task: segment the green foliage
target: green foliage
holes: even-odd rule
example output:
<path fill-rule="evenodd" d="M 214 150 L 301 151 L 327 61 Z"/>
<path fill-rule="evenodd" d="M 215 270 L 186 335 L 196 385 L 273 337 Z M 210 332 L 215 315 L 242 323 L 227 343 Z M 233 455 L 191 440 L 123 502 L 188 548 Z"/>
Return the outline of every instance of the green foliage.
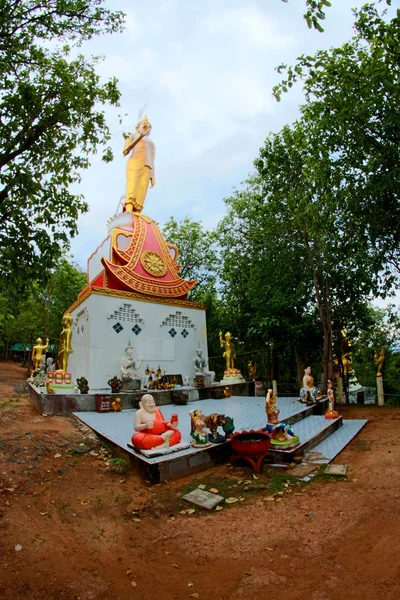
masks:
<path fill-rule="evenodd" d="M 28 277 L 42 278 L 69 245 L 70 237 L 75 236 L 78 214 L 87 211 L 87 205 L 81 195 L 69 192 L 70 185 L 79 181 L 81 170 L 89 166 L 89 156 L 97 152 L 99 146 L 105 146 L 111 137 L 101 106 L 108 104 L 118 105 L 120 94 L 114 79 L 102 84 L 95 70 L 99 58 L 87 59 L 71 51 L 97 34 L 120 31 L 123 23 L 121 12 L 114 13 L 103 7 L 103 0 L 47 0 L 41 3 L 34 0 L 3 0 L 0 9 L 0 78 L 2 93 L 0 100 L 0 238 L 0 278 L 23 289 Z M 110 159 L 109 149 L 105 149 L 105 158 Z"/>
<path fill-rule="evenodd" d="M 193 221 L 187 217 L 178 223 L 172 216 L 164 227 L 162 231 L 164 238 L 170 243 L 175 245 L 179 249 L 178 263 L 182 265 L 180 276 L 185 279 L 190 280 L 196 280 L 196 285 L 194 289 L 190 294 L 190 300 L 202 302 L 203 296 L 211 291 L 215 288 L 216 277 L 215 274 L 217 263 L 215 233 L 206 230 L 200 222 Z"/>
<path fill-rule="evenodd" d="M 29 286 L 23 294 L 9 287 L 0 298 L 0 343 L 11 345 L 17 342 L 30 345 L 39 336 L 43 338 L 49 337 L 50 343 L 57 346 L 59 334 L 62 327 L 61 323 L 62 315 L 76 299 L 78 294 L 86 284 L 86 275 L 73 262 L 69 262 L 66 257 L 62 257 L 55 269 L 51 271 L 47 285 L 42 285 L 41 281 L 30 281 Z"/>

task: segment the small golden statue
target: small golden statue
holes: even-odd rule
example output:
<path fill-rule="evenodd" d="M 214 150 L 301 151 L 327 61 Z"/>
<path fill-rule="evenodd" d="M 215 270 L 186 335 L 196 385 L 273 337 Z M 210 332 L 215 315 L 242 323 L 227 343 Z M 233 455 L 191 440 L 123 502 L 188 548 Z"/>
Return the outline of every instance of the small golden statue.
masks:
<path fill-rule="evenodd" d="M 47 337 L 46 342 L 44 346 L 41 338 L 37 338 L 36 343 L 36 344 L 32 349 L 32 359 L 33 365 L 35 370 L 39 369 L 42 361 L 42 353 L 46 351 L 48 348 L 49 344 L 49 340 Z"/>
<path fill-rule="evenodd" d="M 136 125 L 136 132 L 127 138 L 125 141 L 123 152 L 124 156 L 131 153 L 126 166 L 126 182 L 125 203 L 124 207 L 126 212 L 141 212 L 144 204 L 150 182 L 152 188 L 156 183 L 154 171 L 155 146 L 148 136 L 150 135 L 152 127 L 146 116 Z"/>
<path fill-rule="evenodd" d="M 72 326 L 73 318 L 71 314 L 68 313 L 63 316 L 62 320 L 62 324 L 63 328 L 60 334 L 59 343 L 58 359 L 59 367 L 58 371 L 65 373 L 67 372 L 68 362 L 69 355 L 72 353 L 72 347 L 71 343 L 72 339 Z"/>
<path fill-rule="evenodd" d="M 256 376 L 256 372 L 257 366 L 255 362 L 251 360 L 248 363 L 248 373 L 249 377 L 255 380 Z"/>
<path fill-rule="evenodd" d="M 232 336 L 230 332 L 226 332 L 224 341 L 222 331 L 220 331 L 219 335 L 221 348 L 225 349 L 224 350 L 223 356 L 226 360 L 226 370 L 234 369 L 234 359 L 236 358 L 235 351 L 235 346 L 232 340 Z"/>
<path fill-rule="evenodd" d="M 374 356 L 374 363 L 376 364 L 378 368 L 376 376 L 378 377 L 382 377 L 382 373 L 381 371 L 385 357 L 385 346 L 382 346 L 380 351 L 375 351 Z"/>
<path fill-rule="evenodd" d="M 116 398 L 116 399 L 112 401 L 110 406 L 112 411 L 115 412 L 120 412 L 122 411 L 121 400 L 120 398 Z"/>
<path fill-rule="evenodd" d="M 46 384 L 46 390 L 47 394 L 52 395 L 56 393 L 54 389 L 50 384 L 48 381 Z"/>

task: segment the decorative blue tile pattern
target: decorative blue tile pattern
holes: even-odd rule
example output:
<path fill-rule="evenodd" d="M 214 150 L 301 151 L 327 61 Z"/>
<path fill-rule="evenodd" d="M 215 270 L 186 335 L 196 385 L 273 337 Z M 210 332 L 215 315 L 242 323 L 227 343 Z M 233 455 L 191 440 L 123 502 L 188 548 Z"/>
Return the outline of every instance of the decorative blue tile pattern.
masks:
<path fill-rule="evenodd" d="M 183 329 L 181 333 L 181 334 L 185 339 L 189 334 L 189 332 L 185 329 Z"/>
<path fill-rule="evenodd" d="M 132 328 L 132 332 L 136 335 L 140 335 L 139 334 L 142 330 L 137 324 Z"/>
<path fill-rule="evenodd" d="M 117 332 L 115 333 L 120 333 L 123 329 L 122 325 L 119 322 L 117 323 L 113 326 L 113 329 Z"/>
<path fill-rule="evenodd" d="M 173 339 L 177 334 L 176 330 L 173 328 L 171 328 L 168 332 Z"/>

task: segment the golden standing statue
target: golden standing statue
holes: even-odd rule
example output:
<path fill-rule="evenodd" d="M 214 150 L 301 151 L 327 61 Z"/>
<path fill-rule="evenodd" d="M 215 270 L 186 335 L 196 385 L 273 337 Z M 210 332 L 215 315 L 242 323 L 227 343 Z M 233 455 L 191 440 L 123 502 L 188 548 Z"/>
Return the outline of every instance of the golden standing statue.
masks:
<path fill-rule="evenodd" d="M 49 339 L 47 337 L 46 344 L 44 345 L 42 344 L 42 340 L 43 339 L 39 338 L 36 340 L 36 344 L 32 349 L 32 360 L 34 368 L 34 370 L 39 369 L 42 359 L 42 355 L 43 351 L 45 352 L 48 348 L 49 343 Z"/>
<path fill-rule="evenodd" d="M 59 346 L 58 357 L 59 367 L 58 371 L 65 373 L 67 372 L 69 355 L 72 353 L 72 325 L 73 319 L 72 315 L 67 313 L 63 316 L 62 320 L 62 324 L 63 328 L 59 338 Z"/>
<path fill-rule="evenodd" d="M 376 376 L 378 377 L 382 377 L 382 373 L 381 371 L 385 357 L 385 346 L 382 346 L 381 350 L 374 353 L 374 362 L 377 366 L 378 368 Z"/>
<path fill-rule="evenodd" d="M 230 332 L 225 333 L 225 339 L 223 339 L 223 335 L 221 330 L 219 334 L 221 348 L 225 349 L 224 350 L 223 356 L 226 360 L 226 370 L 234 369 L 234 359 L 236 358 L 235 351 L 235 346 L 232 340 L 232 336 Z"/>
<path fill-rule="evenodd" d="M 152 127 L 146 116 L 136 125 L 136 132 L 125 140 L 123 152 L 124 156 L 130 154 L 126 167 L 126 180 L 125 207 L 125 212 L 140 212 L 142 211 L 149 184 L 154 187 L 156 183 L 154 170 L 155 146 L 148 136 L 150 135 Z"/>

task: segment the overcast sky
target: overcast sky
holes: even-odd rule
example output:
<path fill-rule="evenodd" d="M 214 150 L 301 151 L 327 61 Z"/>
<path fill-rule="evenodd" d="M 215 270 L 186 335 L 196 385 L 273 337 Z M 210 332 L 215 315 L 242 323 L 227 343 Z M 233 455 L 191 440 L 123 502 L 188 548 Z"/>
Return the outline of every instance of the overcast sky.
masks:
<path fill-rule="evenodd" d="M 148 2 L 129 0 L 108 0 L 108 7 L 126 12 L 126 30 L 121 34 L 100 37 L 84 47 L 85 53 L 104 54 L 105 59 L 98 69 L 105 78 L 116 75 L 122 95 L 120 109 L 106 110 L 113 135 L 114 162 L 106 165 L 96 156 L 78 188 L 90 206 L 90 212 L 79 219 L 79 234 L 72 242 L 72 253 L 76 261 L 86 269 L 86 259 L 107 235 L 107 219 L 114 214 L 125 187 L 125 159 L 122 155 L 122 131 L 133 131 L 139 110 L 147 102 L 146 113 L 153 126 L 151 137 L 156 146 L 156 187 L 148 192 L 143 212 L 158 221 L 161 228 L 171 215 L 179 220 L 187 216 L 203 222 L 206 227 L 213 228 L 225 213 L 224 199 L 253 172 L 253 162 L 268 132 L 277 131 L 297 118 L 302 97 L 301 88 L 294 89 L 277 104 L 271 94 L 272 88 L 280 79 L 274 68 L 282 62 L 293 64 L 298 55 L 341 44 L 351 37 L 353 18 L 351 7 L 358 7 L 366 2 L 355 0 L 331 0 L 333 6 L 326 10 L 325 33 L 309 30 L 302 16 L 305 11 L 304 0 L 289 0 L 288 4 L 277 0 L 155 0 Z M 118 123 L 117 113 L 126 114 L 123 125 Z"/>

